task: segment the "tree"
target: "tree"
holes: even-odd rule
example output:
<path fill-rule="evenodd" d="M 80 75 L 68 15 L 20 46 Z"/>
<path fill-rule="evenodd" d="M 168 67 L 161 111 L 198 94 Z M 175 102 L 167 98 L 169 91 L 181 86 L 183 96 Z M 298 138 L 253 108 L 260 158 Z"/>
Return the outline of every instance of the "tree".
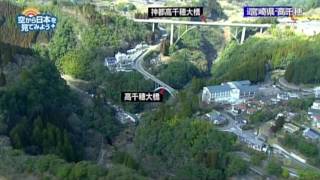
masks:
<path fill-rule="evenodd" d="M 276 121 L 274 126 L 271 127 L 271 131 L 274 133 L 278 132 L 283 126 L 285 122 L 285 118 L 283 117 L 279 117 Z"/>
<path fill-rule="evenodd" d="M 198 3 L 203 7 L 207 7 L 205 9 L 205 15 L 210 18 L 214 20 L 218 20 L 217 19 L 225 17 L 224 12 L 223 14 L 223 10 L 220 5 L 216 0 L 202 0 Z"/>
<path fill-rule="evenodd" d="M 274 160 L 270 160 L 267 166 L 267 170 L 268 174 L 278 176 L 280 176 L 283 170 L 282 171 L 282 167 L 280 163 L 280 162 L 273 159 Z"/>
<path fill-rule="evenodd" d="M 61 68 L 63 73 L 70 75 L 76 78 L 83 79 L 88 79 L 92 76 L 91 73 L 91 61 L 93 58 L 91 52 L 85 49 L 76 49 L 78 50 L 74 50 L 70 51 L 63 56 L 60 61 L 61 61 Z"/>
<path fill-rule="evenodd" d="M 170 52 L 169 50 L 170 46 L 170 44 L 169 40 L 162 40 L 160 46 L 160 51 L 164 56 L 168 56 Z"/>
<path fill-rule="evenodd" d="M 232 156 L 230 159 L 230 161 L 227 168 L 227 175 L 230 176 L 242 174 L 245 174 L 246 173 L 248 168 L 248 164 L 243 160 L 240 158 L 236 156 Z"/>
<path fill-rule="evenodd" d="M 300 179 L 305 180 L 313 180 L 320 179 L 320 173 L 316 171 L 310 170 L 302 170 L 304 171 L 299 171 L 299 175 Z"/>
<path fill-rule="evenodd" d="M 70 20 L 65 20 L 58 23 L 60 24 L 57 28 L 54 35 L 49 44 L 49 54 L 50 58 L 56 62 L 56 64 L 60 64 L 59 60 L 62 57 L 69 51 L 76 47 L 76 35 L 73 28 L 72 22 L 68 21 Z"/>
<path fill-rule="evenodd" d="M 288 179 L 290 175 L 288 169 L 283 169 L 282 176 L 283 177 L 287 179 L 287 177 Z"/>
<path fill-rule="evenodd" d="M 266 157 L 265 154 L 259 153 L 254 153 L 251 158 L 251 163 L 256 166 L 260 166 L 263 160 L 267 158 Z"/>

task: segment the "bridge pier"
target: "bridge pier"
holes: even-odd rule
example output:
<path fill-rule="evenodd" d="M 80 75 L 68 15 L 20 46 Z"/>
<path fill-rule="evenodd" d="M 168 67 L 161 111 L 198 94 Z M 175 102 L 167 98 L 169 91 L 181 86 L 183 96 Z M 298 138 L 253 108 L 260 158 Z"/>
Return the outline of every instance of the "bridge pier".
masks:
<path fill-rule="evenodd" d="M 155 30 L 155 23 L 152 23 L 152 32 L 156 31 Z"/>
<path fill-rule="evenodd" d="M 173 45 L 173 40 L 174 28 L 174 24 L 171 24 L 171 28 L 170 39 L 170 46 Z"/>
<path fill-rule="evenodd" d="M 245 35 L 246 27 L 243 27 L 242 32 L 240 43 L 241 44 L 243 44 L 245 37 Z"/>
<path fill-rule="evenodd" d="M 260 29 L 260 33 L 262 34 L 263 30 L 262 26 Z"/>
<path fill-rule="evenodd" d="M 236 27 L 234 36 L 233 34 L 231 34 L 236 41 L 236 42 L 240 43 L 239 42 L 237 38 L 238 32 L 238 27 Z M 232 33 L 231 30 L 230 32 Z"/>

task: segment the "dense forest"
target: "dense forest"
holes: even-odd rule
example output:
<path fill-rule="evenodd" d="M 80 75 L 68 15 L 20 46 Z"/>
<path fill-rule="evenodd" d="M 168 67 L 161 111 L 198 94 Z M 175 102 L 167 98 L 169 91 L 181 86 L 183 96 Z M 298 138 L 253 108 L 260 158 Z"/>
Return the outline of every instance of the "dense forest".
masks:
<path fill-rule="evenodd" d="M 70 91 L 60 76 L 54 65 L 47 60 L 39 59 L 28 69 L 23 71 L 16 82 L 6 87 L 5 91 L 0 96 L 1 113 L 4 117 L 1 121 L 2 133 L 9 135 L 15 148 L 21 148 L 32 154 L 51 153 L 59 155 L 68 160 L 78 160 L 81 156 L 81 151 L 75 151 L 76 146 L 70 136 L 71 128 L 67 120 L 73 111 L 75 111 L 73 106 L 75 105 L 72 101 L 73 97 L 71 96 Z"/>
<path fill-rule="evenodd" d="M 1 143 L 0 150 L 0 159 L 2 163 L 0 163 L 0 169 L 1 175 L 6 177 L 10 179 L 22 179 L 26 178 L 37 179 L 64 179 L 68 180 L 81 179 L 91 179 L 89 180 L 102 179 L 111 180 L 118 179 L 122 179 L 143 180 L 147 178 L 140 174 L 136 170 L 126 167 L 126 165 L 121 163 L 114 164 L 113 167 L 107 170 L 91 162 L 85 161 L 74 163 L 67 162 L 64 160 L 54 155 L 47 155 L 31 156 L 26 154 L 21 151 L 17 150 L 12 150 L 10 146 L 6 146 Z"/>
<path fill-rule="evenodd" d="M 316 68 L 317 66 L 309 69 L 305 72 L 306 68 L 298 65 L 299 62 L 305 66 L 311 67 L 318 59 L 320 50 L 319 41 L 320 36 L 306 37 L 292 34 L 291 30 L 279 30 L 271 29 L 267 38 L 263 37 L 251 37 L 242 45 L 231 43 L 222 54 L 221 56 L 214 65 L 212 69 L 213 78 L 212 81 L 217 83 L 232 80 L 248 79 L 254 82 L 264 81 L 267 70 L 278 69 L 286 69 L 290 63 L 286 77 L 290 82 L 294 81 L 298 83 L 303 82 L 313 83 L 317 82 L 317 75 L 315 78 Z M 303 73 L 298 74 L 300 70 L 304 72 L 304 75 L 300 77 Z"/>
<path fill-rule="evenodd" d="M 50 32 L 46 33 L 40 32 L 42 33 L 31 32 L 33 33 L 21 33 L 16 22 L 16 17 L 17 15 L 22 13 L 22 8 L 14 5 L 6 1 L 1 1 L 0 4 L 0 40 L 1 42 L 5 43 L 22 47 L 30 47 L 32 43 L 35 43 L 36 41 L 43 42 L 48 42 L 49 37 L 52 36 Z M 10 34 L 10 36 L 7 35 Z"/>
<path fill-rule="evenodd" d="M 304 83 L 305 84 L 319 84 L 320 82 L 320 56 L 319 52 L 318 54 L 313 53 L 305 56 L 297 61 L 290 63 L 286 70 L 285 77 L 287 81 L 292 82 L 296 84 Z"/>
<path fill-rule="evenodd" d="M 200 91 L 201 84 L 199 80 L 194 79 L 191 86 L 179 93 L 177 102 L 173 104 L 162 105 L 154 112 L 147 113 L 142 121 L 139 125 L 135 139 L 135 144 L 139 153 L 139 157 L 143 160 L 146 171 L 156 177 L 160 176 L 175 179 L 225 179 L 230 176 L 241 174 L 245 173 L 248 166 L 242 159 L 235 157 L 230 153 L 234 148 L 236 138 L 223 132 L 218 131 L 208 122 L 199 120 L 191 115 L 199 110 L 199 100 L 197 96 L 190 95 Z"/>
<path fill-rule="evenodd" d="M 269 32 L 270 38 L 259 37 L 249 38 L 242 46 L 231 42 L 218 61 L 211 67 L 213 61 L 224 45 L 224 38 L 221 34 L 222 30 L 204 28 L 200 30 L 191 30 L 170 48 L 164 43 L 161 51 L 166 56 L 170 55 L 169 62 L 162 64 L 154 70 L 158 77 L 179 90 L 176 99 L 172 98 L 161 104 L 123 103 L 120 99 L 121 91 L 152 91 L 155 85 L 137 72 L 111 72 L 102 65 L 105 57 L 112 56 L 119 51 L 123 52 L 141 42 L 153 43 L 157 34 L 151 32 L 149 25 L 139 25 L 111 9 L 102 15 L 98 13 L 93 5 L 84 4 L 76 5 L 76 1 L 70 6 L 62 6 L 61 1 L 53 1 L 51 5 L 40 7 L 45 12 L 49 11 L 58 17 L 59 21 L 56 32 L 20 34 L 14 22 L 16 13 L 20 13 L 23 8 L 1 1 L 0 24 L 0 160 L 0 174 L 13 179 L 31 178 L 48 179 L 161 179 L 226 179 L 248 173 L 249 164 L 234 153 L 239 150 L 237 139 L 234 135 L 219 131 L 209 122 L 200 120 L 200 115 L 213 110 L 202 106 L 197 95 L 206 83 L 205 77 L 209 77 L 211 69 L 214 83 L 230 80 L 248 79 L 254 82 L 263 81 L 268 69 L 287 68 L 286 77 L 290 82 L 319 83 L 319 76 L 311 77 L 318 69 L 310 64 L 319 62 L 319 36 L 312 38 L 294 36 L 291 31 L 279 32 L 273 29 Z M 121 124 L 117 116 L 116 108 L 111 107 L 109 103 L 118 105 L 131 113 L 140 113 L 142 120 L 131 126 Z M 204 14 L 214 20 L 225 17 L 218 1 L 202 0 L 198 4 L 207 6 Z M 75 79 L 89 84 L 87 89 L 70 88 L 61 76 L 66 74 Z M 254 123 L 265 121 L 275 114 L 268 111 L 259 111 L 249 119 Z M 299 141 L 299 145 L 311 146 L 311 151 L 300 148 L 301 153 L 306 153 L 311 158 L 319 156 L 311 145 Z M 116 7 L 123 11 L 132 10 L 136 7 L 126 7 L 122 4 Z M 279 172 L 279 164 L 270 163 L 270 169 Z M 294 139 L 286 138 L 287 146 L 293 146 Z M 302 177 L 319 176 L 305 171 Z M 307 68 L 311 72 L 303 74 L 298 68 Z M 99 161 L 100 156 L 107 159 L 107 163 Z M 119 141 L 123 135 L 126 143 Z M 317 54 L 314 58 L 307 54 Z M 12 34 L 12 36 L 3 36 L 3 34 Z M 177 28 L 174 33 L 181 33 Z M 7 137 L 9 142 L 4 145 Z"/>
<path fill-rule="evenodd" d="M 95 71 L 94 66 L 102 63 L 103 54 L 97 58 L 100 44 L 84 48 L 85 42 L 80 41 L 77 36 L 81 32 L 79 28 L 83 24 L 65 16 L 61 21 L 49 44 L 40 44 L 46 42 L 35 40 L 34 36 L 30 39 L 13 35 L 2 38 L 0 44 L 1 86 L 0 101 L 0 134 L 10 138 L 13 148 L 22 150 L 26 153 L 38 156 L 23 156 L 14 155 L 15 151 L 1 152 L 1 156 L 8 152 L 7 159 L 0 160 L 4 162 L 17 161 L 22 158 L 26 160 L 19 163 L 0 167 L 1 173 L 6 172 L 19 173 L 34 172 L 37 176 L 44 177 L 48 176 L 66 179 L 96 179 L 100 177 L 107 177 L 107 179 L 120 178 L 126 178 L 128 174 L 134 175 L 135 171 L 120 161 L 108 173 L 97 166 L 82 160 L 89 156 L 85 154 L 88 144 L 92 144 L 92 132 L 102 135 L 110 144 L 121 131 L 122 125 L 116 120 L 114 110 L 107 105 L 103 96 L 92 98 L 92 104 L 83 104 L 82 99 L 68 87 L 66 83 L 61 77 L 61 72 L 70 74 L 77 78 L 90 79 L 96 78 L 100 70 L 109 77 L 113 75 L 101 67 Z M 3 12 L 7 13 L 6 9 L 19 9 L 6 17 L 15 16 L 14 13 L 20 13 L 20 8 L 6 2 L 0 2 Z M 1 15 L 1 34 L 13 34 L 6 27 L 9 19 L 3 20 Z M 133 34 L 124 37 L 123 41 L 131 42 L 136 40 Z M 19 170 L 13 172 L 7 168 L 16 166 Z M 58 156 L 39 156 L 42 154 L 53 154 Z M 73 164 L 65 163 L 64 160 L 79 163 Z M 64 168 L 59 168 L 55 163 L 59 163 Z M 114 45 L 116 49 L 122 49 L 118 45 Z M 137 174 L 136 179 L 144 178 Z M 102 36 L 114 36 L 108 33 Z M 7 77 L 16 77 L 6 81 Z M 126 21 L 119 26 L 126 26 Z M 113 33 L 113 29 L 109 27 L 109 31 Z M 10 39 L 6 37 L 13 37 L 18 39 Z M 33 49 L 31 43 L 36 43 Z M 139 81 L 139 75 L 134 81 Z M 116 86 L 117 81 L 111 85 Z M 93 72 L 83 71 L 87 69 Z M 111 46 L 112 42 L 106 46 Z M 31 166 L 30 162 L 35 162 Z M 61 13 L 57 15 L 62 17 Z M 53 11 L 57 11 L 56 7 Z"/>

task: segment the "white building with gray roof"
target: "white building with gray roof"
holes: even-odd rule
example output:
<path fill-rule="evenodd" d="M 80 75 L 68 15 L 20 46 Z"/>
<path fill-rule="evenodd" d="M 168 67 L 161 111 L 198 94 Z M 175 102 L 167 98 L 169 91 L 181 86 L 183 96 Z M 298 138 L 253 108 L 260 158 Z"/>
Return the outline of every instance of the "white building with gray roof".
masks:
<path fill-rule="evenodd" d="M 203 88 L 202 97 L 202 101 L 208 103 L 214 102 L 235 103 L 240 102 L 246 99 L 247 98 L 254 97 L 257 91 L 257 86 L 253 85 L 251 85 L 251 82 L 247 80 L 243 81 L 235 81 L 224 83 L 220 85 L 214 86 L 208 86 Z"/>

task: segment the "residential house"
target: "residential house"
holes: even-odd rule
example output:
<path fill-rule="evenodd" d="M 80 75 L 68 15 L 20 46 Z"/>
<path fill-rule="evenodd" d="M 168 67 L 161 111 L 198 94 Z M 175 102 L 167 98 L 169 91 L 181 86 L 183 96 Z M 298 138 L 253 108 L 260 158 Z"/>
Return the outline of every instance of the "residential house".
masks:
<path fill-rule="evenodd" d="M 213 124 L 217 125 L 221 125 L 227 122 L 226 117 L 223 116 L 220 112 L 216 111 L 212 111 L 211 113 L 207 113 L 206 116 L 208 119 L 209 120 L 212 122 L 213 122 Z"/>
<path fill-rule="evenodd" d="M 115 57 L 106 57 L 105 60 L 104 65 L 108 67 L 109 70 L 114 70 L 112 69 L 116 68 L 117 64 L 117 61 Z"/>
<path fill-rule="evenodd" d="M 263 139 L 259 136 L 257 136 L 250 132 L 245 131 L 241 131 L 237 130 L 232 133 L 235 133 L 237 135 L 240 141 L 240 142 L 245 143 L 248 147 L 258 151 L 265 152 L 267 151 L 268 147 L 268 145 L 264 139 Z"/>
<path fill-rule="evenodd" d="M 313 102 L 313 105 L 312 105 L 311 109 L 320 110 L 320 100 L 315 100 L 317 101 Z"/>
<path fill-rule="evenodd" d="M 308 139 L 313 140 L 318 140 L 320 137 L 320 133 L 315 130 L 310 128 L 306 128 L 303 132 L 303 136 Z"/>
<path fill-rule="evenodd" d="M 308 113 L 309 117 L 312 122 L 313 126 L 317 128 L 320 128 L 320 100 L 316 100 L 313 104 L 309 109 Z"/>
<path fill-rule="evenodd" d="M 232 111 L 232 113 L 237 115 L 242 113 L 245 112 L 246 112 L 247 108 L 246 104 L 242 103 L 238 104 L 232 105 L 231 113 Z"/>
<path fill-rule="evenodd" d="M 289 100 L 289 96 L 288 93 L 278 93 L 277 96 L 277 100 L 280 101 L 285 101 Z"/>
<path fill-rule="evenodd" d="M 313 126 L 320 129 L 320 114 L 313 114 L 315 115 L 311 115 L 310 117 L 313 123 Z"/>
<path fill-rule="evenodd" d="M 294 133 L 298 131 L 299 129 L 299 127 L 291 123 L 285 123 L 283 126 L 284 131 L 291 133 Z"/>

